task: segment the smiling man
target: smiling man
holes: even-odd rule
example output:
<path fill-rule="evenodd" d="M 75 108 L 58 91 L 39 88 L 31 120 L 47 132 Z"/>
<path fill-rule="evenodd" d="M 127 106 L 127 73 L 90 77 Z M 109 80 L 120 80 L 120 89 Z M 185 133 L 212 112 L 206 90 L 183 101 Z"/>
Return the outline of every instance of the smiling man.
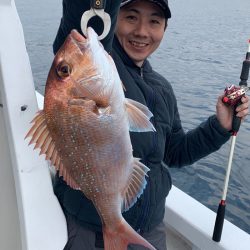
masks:
<path fill-rule="evenodd" d="M 166 229 L 163 222 L 166 198 L 171 188 L 171 177 L 166 166 L 171 167 L 180 167 L 191 164 L 217 150 L 230 138 L 230 131 L 232 126 L 233 109 L 223 104 L 221 95 L 218 99 L 216 106 L 216 114 L 212 115 L 200 125 L 187 133 L 184 132 L 179 115 L 176 98 L 171 85 L 164 77 L 153 70 L 147 58 L 158 48 L 164 35 L 171 14 L 167 0 L 106 0 L 105 11 L 110 14 L 112 23 L 110 32 L 102 42 L 106 50 L 112 55 L 121 79 L 126 89 L 125 96 L 146 105 L 153 114 L 152 122 L 157 132 L 131 133 L 130 136 L 133 148 L 133 156 L 139 158 L 149 169 L 146 188 L 138 200 L 128 211 L 124 212 L 123 216 L 129 224 L 158 250 L 166 250 Z M 63 250 L 92 250 L 103 249 L 102 230 L 100 218 L 91 201 L 86 198 L 82 192 L 71 189 L 57 174 L 54 190 L 64 211 L 67 220 L 69 241 Z M 56 53 L 72 29 L 76 29 L 81 32 L 80 21 L 83 13 L 89 9 L 91 1 L 75 0 L 63 0 L 63 17 L 53 46 Z M 249 101 L 248 97 L 242 97 L 242 104 L 237 109 L 237 116 L 244 118 L 248 112 Z M 89 23 L 98 33 L 102 32 L 102 27 L 96 18 Z M 129 245 L 128 250 L 145 250 L 143 246 Z M 125 250 L 116 248 L 111 250 Z"/>
<path fill-rule="evenodd" d="M 116 35 L 121 45 L 129 57 L 134 61 L 137 66 L 141 67 L 145 59 L 157 49 L 160 44 L 164 34 L 165 29 L 167 24 L 167 19 L 165 18 L 163 6 L 160 3 L 165 1 L 156 1 L 158 4 L 155 3 L 155 1 L 126 1 L 127 4 L 123 3 L 118 18 L 116 28 Z"/>

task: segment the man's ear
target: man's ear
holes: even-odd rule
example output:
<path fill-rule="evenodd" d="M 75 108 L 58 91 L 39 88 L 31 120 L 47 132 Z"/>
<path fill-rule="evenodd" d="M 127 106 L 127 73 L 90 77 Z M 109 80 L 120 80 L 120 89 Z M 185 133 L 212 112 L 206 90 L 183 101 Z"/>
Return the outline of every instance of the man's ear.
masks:
<path fill-rule="evenodd" d="M 168 26 L 168 19 L 165 19 L 165 25 L 164 30 L 165 32 Z"/>

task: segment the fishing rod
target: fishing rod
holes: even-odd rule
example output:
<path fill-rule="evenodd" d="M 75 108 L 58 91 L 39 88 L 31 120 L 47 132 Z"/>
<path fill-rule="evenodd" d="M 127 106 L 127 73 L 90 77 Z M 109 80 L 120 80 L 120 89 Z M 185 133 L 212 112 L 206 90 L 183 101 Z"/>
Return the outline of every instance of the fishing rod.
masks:
<path fill-rule="evenodd" d="M 226 208 L 226 197 L 227 193 L 230 174 L 232 166 L 232 163 L 237 134 L 239 130 L 241 122 L 241 118 L 237 117 L 236 114 L 237 114 L 236 109 L 241 103 L 241 99 L 250 88 L 246 86 L 249 75 L 250 61 L 250 38 L 248 44 L 248 49 L 245 60 L 243 61 L 241 74 L 240 77 L 241 81 L 239 83 L 239 88 L 233 85 L 225 89 L 225 95 L 223 99 L 223 102 L 233 107 L 234 107 L 234 112 L 232 124 L 232 137 L 230 150 L 227 169 L 225 178 L 224 183 L 224 187 L 221 200 L 218 207 L 214 230 L 212 239 L 218 243 L 221 239 Z"/>

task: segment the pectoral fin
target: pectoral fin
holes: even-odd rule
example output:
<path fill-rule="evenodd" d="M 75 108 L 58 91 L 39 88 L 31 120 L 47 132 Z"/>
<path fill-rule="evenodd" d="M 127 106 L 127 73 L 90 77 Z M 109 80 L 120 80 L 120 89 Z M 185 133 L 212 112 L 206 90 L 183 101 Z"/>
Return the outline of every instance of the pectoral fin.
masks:
<path fill-rule="evenodd" d="M 125 103 L 128 116 L 129 123 L 130 127 L 129 130 L 135 132 L 141 132 L 156 131 L 153 125 L 150 121 L 150 119 L 153 115 L 148 108 L 144 105 L 140 103 L 133 100 L 127 98 Z"/>

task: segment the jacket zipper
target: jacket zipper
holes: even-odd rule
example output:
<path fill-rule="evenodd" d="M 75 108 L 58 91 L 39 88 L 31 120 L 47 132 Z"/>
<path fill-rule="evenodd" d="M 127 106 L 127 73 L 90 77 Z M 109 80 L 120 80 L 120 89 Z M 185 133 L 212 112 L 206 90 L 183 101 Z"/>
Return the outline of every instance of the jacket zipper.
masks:
<path fill-rule="evenodd" d="M 137 229 L 136 227 L 137 232 L 142 233 L 141 227 L 142 228 L 143 228 L 149 215 L 150 205 L 150 197 L 151 191 L 150 189 L 146 189 L 145 191 L 144 198 L 145 202 L 142 210 L 141 217 L 140 215 L 137 225 Z M 155 101 L 156 95 L 155 97 L 155 93 L 153 90 L 152 97 L 153 98 L 150 98 L 149 106 L 153 109 L 154 103 L 155 105 Z M 153 135 L 153 142 L 154 148 L 153 146 L 153 151 L 156 150 L 157 146 L 157 136 L 155 135 Z M 147 185 L 150 185 L 150 180 L 148 177 L 147 181 Z M 145 165 L 148 166 L 148 162 L 146 160 Z"/>
<path fill-rule="evenodd" d="M 144 78 L 143 67 L 140 67 L 140 75 L 142 79 Z"/>
<path fill-rule="evenodd" d="M 146 189 L 144 195 L 144 199 L 145 203 L 143 205 L 142 209 L 142 213 L 141 213 L 137 223 L 136 228 L 135 228 L 138 233 L 142 233 L 143 232 L 142 228 L 144 227 L 147 217 L 148 218 L 150 207 L 150 188 Z M 156 95 L 155 97 L 155 92 L 152 88 L 152 95 L 149 101 L 149 107 L 153 112 L 153 110 L 155 103 Z M 153 137 L 153 142 L 154 146 L 153 148 L 155 149 L 157 145 L 157 139 L 156 135 L 154 136 Z M 144 78 L 144 71 L 143 73 L 144 68 L 142 66 L 140 69 L 140 75 L 143 80 Z M 150 185 L 150 180 L 148 177 L 147 181 L 147 185 Z M 147 160 L 145 163 L 146 167 L 148 164 Z"/>

